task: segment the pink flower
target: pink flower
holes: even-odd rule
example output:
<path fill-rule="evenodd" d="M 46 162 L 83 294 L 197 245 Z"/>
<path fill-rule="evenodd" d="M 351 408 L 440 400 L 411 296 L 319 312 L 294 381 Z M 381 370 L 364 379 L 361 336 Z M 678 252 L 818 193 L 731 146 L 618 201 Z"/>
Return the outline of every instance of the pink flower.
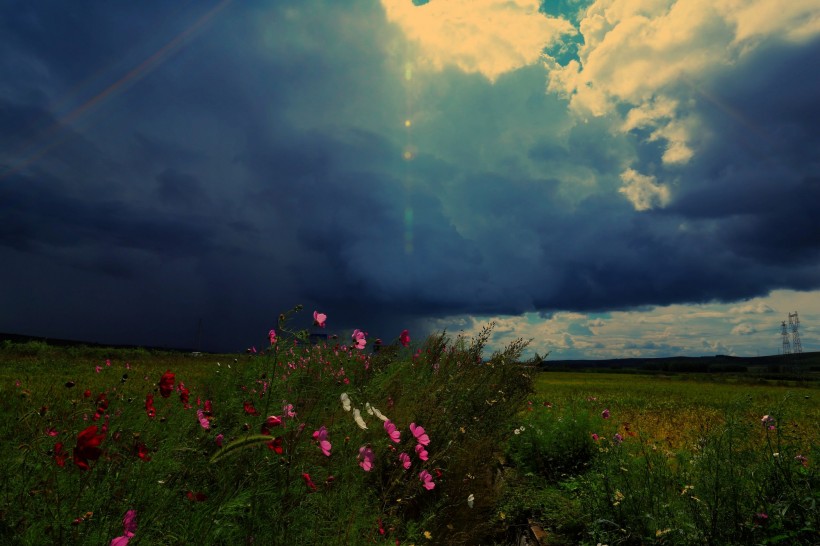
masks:
<path fill-rule="evenodd" d="M 415 424 L 416 423 L 411 423 L 409 427 L 414 436 L 419 444 L 425 446 L 429 445 L 430 441 L 429 437 L 426 433 L 424 428 Z"/>
<path fill-rule="evenodd" d="M 597 442 L 599 439 L 599 435 L 595 433 L 592 433 L 591 436 L 592 440 Z"/>
<path fill-rule="evenodd" d="M 623 436 L 618 433 L 616 433 L 613 438 L 613 440 L 616 444 L 620 444 L 623 440 Z"/>
<path fill-rule="evenodd" d="M 271 329 L 268 334 L 271 346 L 272 345 L 276 342 L 276 334 L 274 329 Z"/>
<path fill-rule="evenodd" d="M 110 359 L 107 359 L 105 362 L 106 366 L 109 367 L 111 366 L 111 363 Z"/>
<path fill-rule="evenodd" d="M 134 536 L 137 529 L 136 516 L 136 510 L 128 510 L 123 518 L 123 535 L 112 539 L 110 546 L 126 546 L 131 538 Z"/>
<path fill-rule="evenodd" d="M 384 422 L 384 427 L 387 433 L 391 440 L 395 443 L 400 443 L 400 432 L 395 425 L 389 419 Z"/>
<path fill-rule="evenodd" d="M 416 453 L 420 460 L 425 461 L 429 460 L 428 459 L 428 452 L 427 452 L 422 444 L 416 444 L 415 449 Z"/>
<path fill-rule="evenodd" d="M 604 409 L 601 414 L 601 416 L 603 419 L 607 419 L 610 417 L 610 413 L 609 409 Z"/>
<path fill-rule="evenodd" d="M 328 431 L 324 425 L 317 430 L 313 433 L 312 437 L 317 441 L 322 452 L 326 456 L 330 456 L 332 447 L 331 443 L 328 439 Z"/>
<path fill-rule="evenodd" d="M 435 484 L 433 481 L 432 475 L 426 470 L 422 470 L 419 474 L 419 478 L 422 482 L 423 487 L 428 490 L 431 490 L 435 488 Z"/>
<path fill-rule="evenodd" d="M 95 367 L 95 371 L 96 373 L 100 373 L 102 369 L 102 367 L 98 365 L 96 366 Z"/>
<path fill-rule="evenodd" d="M 407 329 L 403 330 L 399 338 L 400 343 L 405 347 L 409 346 L 410 342 L 410 338 L 409 333 Z"/>
<path fill-rule="evenodd" d="M 324 328 L 326 324 L 327 314 L 321 313 L 314 311 L 313 315 L 314 321 L 314 325 L 319 327 Z"/>
<path fill-rule="evenodd" d="M 805 467 L 808 467 L 808 461 L 807 457 L 803 456 L 802 454 L 799 454 L 794 457 L 795 460 Z"/>
<path fill-rule="evenodd" d="M 356 459 L 359 460 L 359 465 L 363 470 L 368 472 L 372 469 L 374 461 L 374 454 L 371 448 L 365 446 L 359 447 L 359 454 Z"/>
<path fill-rule="evenodd" d="M 409 455 L 405 454 L 407 453 L 402 452 L 399 456 L 399 460 L 405 470 L 409 469 L 411 465 L 411 461 Z"/>
<path fill-rule="evenodd" d="M 772 416 L 768 415 L 764 415 L 761 419 L 761 422 L 763 426 L 769 428 L 771 431 L 774 427 L 775 426 L 773 424 L 775 420 Z"/>
<path fill-rule="evenodd" d="M 296 413 L 293 404 L 285 404 L 283 407 L 283 413 L 286 417 L 291 418 L 295 418 L 297 414 Z"/>
<path fill-rule="evenodd" d="M 355 329 L 351 337 L 354 340 L 356 348 L 362 350 L 366 345 L 366 333 L 359 330 L 360 329 Z"/>
<path fill-rule="evenodd" d="M 222 447 L 224 439 L 224 435 L 221 433 L 215 437 L 215 442 L 218 447 Z"/>
<path fill-rule="evenodd" d="M 197 413 L 197 417 L 202 428 L 207 429 L 211 428 L 210 427 L 210 423 L 206 416 L 205 417 L 204 412 L 202 409 L 198 409 L 196 413 Z"/>

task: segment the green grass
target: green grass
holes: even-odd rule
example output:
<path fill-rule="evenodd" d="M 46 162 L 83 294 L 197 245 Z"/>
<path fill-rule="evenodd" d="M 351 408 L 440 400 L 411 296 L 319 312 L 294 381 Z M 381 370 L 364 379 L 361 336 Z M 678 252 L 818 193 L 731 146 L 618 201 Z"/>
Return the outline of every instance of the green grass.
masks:
<path fill-rule="evenodd" d="M 265 356 L 189 355 L 141 351 L 65 350 L 38 344 L 5 344 L 0 352 L 0 433 L 5 441 L 0 457 L 0 544 L 106 544 L 123 533 L 123 515 L 135 509 L 138 528 L 129 544 L 364 544 L 374 541 L 472 544 L 493 533 L 492 514 L 501 490 L 493 482 L 500 452 L 531 389 L 530 376 L 515 363 L 525 344 L 518 341 L 483 364 L 479 358 L 490 331 L 472 342 L 436 335 L 415 347 L 387 346 L 375 355 L 338 345 L 297 345 L 284 334 Z M 107 425 L 99 456 L 84 470 L 74 463 L 72 453 L 84 428 Z M 399 443 L 391 442 L 379 418 L 366 412 L 366 402 L 382 411 L 402 431 Z M 423 425 L 430 438 L 426 462 L 417 455 L 409 424 Z M 325 425 L 332 445 L 331 456 L 325 456 L 311 435 Z M 346 392 L 369 428 L 362 430 L 339 400 Z M 175 374 L 174 391 L 164 398 L 157 384 L 167 369 Z M 196 413 L 208 400 L 213 405 L 209 430 L 202 427 Z M 366 472 L 359 464 L 360 449 L 367 447 L 375 454 L 372 470 Z M 283 423 L 270 429 L 270 436 L 259 435 L 269 415 L 281 416 Z M 424 489 L 419 472 L 431 474 L 436 488 Z M 146 396 L 152 393 L 156 415 L 152 418 L 146 410 Z M 186 407 L 178 390 L 180 381 L 191 393 Z M 411 467 L 405 470 L 398 458 L 401 452 L 409 454 Z M 297 416 L 288 420 L 282 406 L 292 404 Z M 58 465 L 58 441 L 67 455 L 63 466 Z M 466 500 L 472 492 L 478 498 L 471 509 Z M 224 435 L 222 448 L 216 444 L 216 434 Z M 282 448 L 275 452 L 274 438 Z"/>
<path fill-rule="evenodd" d="M 505 512 L 519 522 L 535 519 L 553 532 L 551 544 L 592 544 L 816 544 L 820 485 L 815 462 L 820 452 L 820 390 L 815 386 L 778 387 L 714 382 L 710 376 L 666 378 L 656 376 L 586 373 L 543 373 L 534 378 L 538 395 L 521 419 L 522 432 L 509 442 L 511 489 L 504 501 Z M 765 414 L 773 418 L 771 430 L 760 422 Z"/>
<path fill-rule="evenodd" d="M 335 345 L 293 345 L 286 316 L 276 345 L 266 355 L 193 355 L 137 349 L 57 348 L 38 342 L 0 345 L 0 438 L 0 544 L 108 544 L 123 533 L 123 516 L 129 509 L 137 512 L 137 531 L 128 544 L 395 544 L 512 544 L 534 522 L 548 530 L 547 544 L 813 544 L 818 527 L 820 389 L 811 382 L 778 386 L 748 384 L 739 376 L 533 372 L 516 364 L 526 343 L 518 341 L 484 364 L 479 359 L 490 330 L 472 342 L 439 334 L 411 347 L 389 344 L 375 355 Z M 73 463 L 72 451 L 82 430 L 108 422 L 100 454 L 85 471 Z M 417 457 L 409 423 L 422 424 L 430 437 L 427 462 Z M 391 442 L 378 417 L 365 412 L 368 402 L 386 414 L 402 433 L 399 443 Z M 312 436 L 321 425 L 327 428 L 333 452 L 325 457 Z M 339 401 L 346 392 L 369 427 L 363 431 Z M 157 386 L 167 369 L 175 374 L 174 391 L 165 399 Z M 358 457 L 363 446 L 375 454 L 372 471 L 363 471 Z M 195 412 L 212 402 L 210 429 L 203 428 Z M 284 419 L 264 437 L 261 427 L 270 414 Z M 432 475 L 436 488 L 427 491 L 418 476 L 423 469 Z M 68 455 L 62 468 L 55 459 L 58 441 Z M 177 390 L 181 381 L 190 392 L 187 409 Z M 155 417 L 146 412 L 146 395 L 154 395 Z M 403 452 L 411 457 L 411 469 L 405 470 L 397 457 Z M 285 419 L 284 404 L 293 404 L 297 417 Z M 760 422 L 764 415 L 772 416 L 772 430 Z M 274 438 L 280 442 L 281 453 L 272 450 Z"/>

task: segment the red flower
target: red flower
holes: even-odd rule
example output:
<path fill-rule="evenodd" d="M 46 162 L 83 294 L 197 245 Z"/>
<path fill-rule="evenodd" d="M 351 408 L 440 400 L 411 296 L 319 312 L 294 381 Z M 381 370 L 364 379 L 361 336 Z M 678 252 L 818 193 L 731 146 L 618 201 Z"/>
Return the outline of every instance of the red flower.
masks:
<path fill-rule="evenodd" d="M 83 394 L 85 398 L 87 398 L 91 397 L 92 393 L 90 389 L 86 389 Z"/>
<path fill-rule="evenodd" d="M 279 436 L 270 441 L 267 445 L 268 448 L 272 450 L 277 454 L 282 454 L 283 452 L 282 442 L 282 438 L 283 437 Z"/>
<path fill-rule="evenodd" d="M 151 457 L 147 454 L 149 453 L 148 449 L 144 443 L 139 442 L 134 446 L 134 451 L 135 455 L 146 462 L 151 460 Z"/>
<path fill-rule="evenodd" d="M 186 409 L 190 408 L 189 399 L 189 390 L 180 382 L 179 395 L 180 393 L 180 399 L 184 405 Z"/>
<path fill-rule="evenodd" d="M 73 450 L 73 457 L 75 465 L 84 470 L 89 469 L 88 460 L 97 460 L 101 454 L 100 444 L 105 437 L 105 434 L 97 434 L 98 428 L 95 424 L 88 427 L 78 434 L 77 443 Z"/>
<path fill-rule="evenodd" d="M 57 442 L 54 447 L 54 459 L 57 465 L 61 467 L 65 467 L 65 461 L 68 456 L 68 452 L 64 450 L 63 442 Z"/>
<path fill-rule="evenodd" d="M 160 393 L 163 398 L 168 398 L 172 393 L 174 389 L 175 375 L 169 370 L 162 375 L 159 384 Z"/>
<path fill-rule="evenodd" d="M 282 421 L 281 417 L 270 415 L 261 426 L 261 434 L 270 435 L 270 429 L 274 427 L 282 425 Z"/>
<path fill-rule="evenodd" d="M 314 491 L 318 490 L 316 486 L 313 482 L 310 475 L 307 473 L 303 473 L 302 476 L 304 480 L 306 485 L 310 490 Z"/>
<path fill-rule="evenodd" d="M 153 403 L 154 397 L 152 393 L 148 393 L 146 397 L 145 407 L 148 417 L 152 419 L 156 417 L 156 411 Z"/>
<path fill-rule="evenodd" d="M 195 493 L 190 490 L 186 492 L 186 496 L 190 501 L 195 502 L 199 502 L 206 501 L 207 497 L 204 493 L 200 492 Z"/>
<path fill-rule="evenodd" d="M 244 410 L 247 414 L 256 416 L 261 414 L 260 413 L 253 405 L 252 402 L 246 401 L 242 404 L 244 405 Z"/>

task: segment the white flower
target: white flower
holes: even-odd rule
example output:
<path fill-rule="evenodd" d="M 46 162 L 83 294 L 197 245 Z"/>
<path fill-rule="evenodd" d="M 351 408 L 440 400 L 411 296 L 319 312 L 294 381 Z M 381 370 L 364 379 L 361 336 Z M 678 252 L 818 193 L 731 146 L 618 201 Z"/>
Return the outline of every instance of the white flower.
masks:
<path fill-rule="evenodd" d="M 345 411 L 350 411 L 351 409 L 351 403 L 350 399 L 347 394 L 348 393 L 341 393 L 340 398 L 341 402 Z"/>
<path fill-rule="evenodd" d="M 373 415 L 377 417 L 383 421 L 385 421 L 390 420 L 376 408 L 373 405 L 372 407 L 368 401 L 365 406 L 368 413 L 368 414 Z"/>
<path fill-rule="evenodd" d="M 473 508 L 474 504 L 474 494 L 471 493 L 468 497 L 467 499 L 467 503 L 469 508 Z"/>
<path fill-rule="evenodd" d="M 360 428 L 365 430 L 368 429 L 368 428 L 361 416 L 360 411 L 358 408 L 354 408 L 353 411 L 353 416 L 355 421 Z"/>

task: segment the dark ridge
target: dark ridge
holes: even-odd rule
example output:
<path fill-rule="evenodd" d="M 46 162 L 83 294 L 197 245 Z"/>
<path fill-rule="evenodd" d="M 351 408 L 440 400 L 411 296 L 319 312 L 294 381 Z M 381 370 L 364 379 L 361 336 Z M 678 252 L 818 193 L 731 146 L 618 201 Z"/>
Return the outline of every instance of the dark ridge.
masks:
<path fill-rule="evenodd" d="M 150 351 L 174 352 L 185 353 L 197 352 L 206 354 L 206 351 L 195 351 L 192 349 L 148 346 L 129 344 L 121 344 L 103 343 L 55 338 L 9 333 L 0 333 L 0 343 L 7 341 L 14 343 L 40 342 L 55 347 L 86 347 L 93 348 L 132 349 L 144 349 Z"/>

